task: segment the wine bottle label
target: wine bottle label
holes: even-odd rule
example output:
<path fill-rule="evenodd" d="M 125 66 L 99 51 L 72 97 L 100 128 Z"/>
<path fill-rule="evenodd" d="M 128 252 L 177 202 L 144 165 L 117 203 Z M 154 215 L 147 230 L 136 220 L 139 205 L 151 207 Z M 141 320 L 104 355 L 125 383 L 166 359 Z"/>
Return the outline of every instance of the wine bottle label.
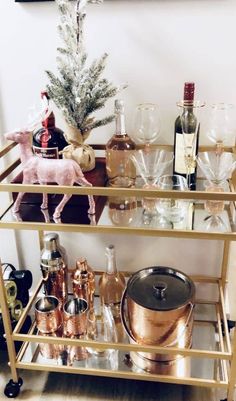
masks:
<path fill-rule="evenodd" d="M 58 159 L 59 157 L 58 149 L 57 147 L 45 148 L 33 146 L 33 148 L 34 154 L 40 157 L 46 158 L 49 159 Z"/>
<path fill-rule="evenodd" d="M 184 140 L 183 134 L 177 133 L 176 134 L 176 138 L 175 159 L 175 172 L 181 174 L 187 174 L 187 170 L 185 162 L 185 146 L 187 147 L 192 145 L 194 141 L 194 134 L 190 134 L 186 135 L 185 139 L 185 143 Z M 190 174 L 192 174 L 195 172 L 195 168 L 193 167 L 191 168 L 190 169 Z M 195 154 L 195 152 L 192 153 Z"/>

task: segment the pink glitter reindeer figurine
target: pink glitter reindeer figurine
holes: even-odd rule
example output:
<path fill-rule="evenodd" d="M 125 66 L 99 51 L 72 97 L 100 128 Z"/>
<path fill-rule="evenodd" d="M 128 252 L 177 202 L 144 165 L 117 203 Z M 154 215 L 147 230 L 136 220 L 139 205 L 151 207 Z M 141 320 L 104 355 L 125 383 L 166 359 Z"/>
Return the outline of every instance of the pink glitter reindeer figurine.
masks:
<path fill-rule="evenodd" d="M 42 158 L 33 154 L 31 147 L 31 131 L 26 129 L 21 131 L 5 134 L 5 138 L 19 143 L 21 155 L 20 155 L 23 168 L 23 180 L 22 184 L 32 184 L 37 183 L 44 185 L 50 182 L 55 182 L 59 185 L 73 186 L 74 183 L 84 186 L 91 187 L 91 183 L 87 181 L 79 165 L 73 159 L 50 159 Z M 73 195 L 69 194 L 65 194 L 55 210 L 53 216 L 55 221 L 59 219 L 65 205 Z M 14 205 L 13 212 L 15 213 L 19 212 L 21 202 L 25 192 L 20 192 L 17 197 Z M 95 203 L 92 195 L 88 195 L 89 205 L 88 214 L 95 215 Z M 43 201 L 41 205 L 41 209 L 48 209 L 48 195 L 43 193 Z"/>

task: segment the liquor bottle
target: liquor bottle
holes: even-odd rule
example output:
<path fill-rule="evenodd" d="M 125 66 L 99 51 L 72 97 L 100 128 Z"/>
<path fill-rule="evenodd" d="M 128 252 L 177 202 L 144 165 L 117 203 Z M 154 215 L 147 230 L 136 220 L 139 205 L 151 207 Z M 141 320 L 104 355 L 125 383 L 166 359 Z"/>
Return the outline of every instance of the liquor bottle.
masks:
<path fill-rule="evenodd" d="M 187 174 L 187 168 L 185 162 L 184 139 L 181 121 L 181 117 L 179 115 L 175 122 L 174 145 L 174 154 L 173 173 L 182 176 L 186 178 Z M 183 114 L 186 113 L 185 117 L 189 120 L 188 127 L 188 131 L 190 131 L 185 134 L 189 135 L 190 143 L 192 138 L 190 136 L 194 135 L 196 128 L 197 120 L 194 114 L 194 107 L 193 109 L 194 102 L 194 98 L 195 84 L 192 82 L 186 82 L 184 86 L 183 112 Z M 191 168 L 189 178 L 190 189 L 192 190 L 196 189 L 196 162 L 195 165 Z M 199 130 L 199 126 L 198 128 L 195 148 L 194 151 L 194 156 L 196 156 L 198 152 Z"/>
<path fill-rule="evenodd" d="M 67 299 L 68 292 L 67 269 L 67 265 L 66 254 L 64 248 L 60 245 L 59 240 L 58 234 L 54 233 L 50 233 L 45 235 L 43 239 L 44 247 L 41 253 L 41 264 L 40 262 L 44 283 L 44 287 L 46 295 L 52 295 L 58 298 L 61 304 L 64 304 Z"/>
<path fill-rule="evenodd" d="M 42 122 L 42 127 L 33 133 L 33 150 L 35 154 L 44 158 L 55 159 L 59 158 L 59 152 L 65 148 L 68 144 L 64 138 L 63 131 L 55 126 L 55 116 L 52 110 L 49 115 L 47 115 L 49 110 L 49 97 L 47 92 L 41 92 L 41 98 L 45 101 L 47 101 L 48 107 L 45 112 L 46 114 L 45 118 Z"/>
<path fill-rule="evenodd" d="M 135 167 L 133 163 L 130 158 L 131 153 L 135 150 L 136 146 L 133 140 L 127 135 L 125 128 L 124 103 L 122 100 L 117 100 L 116 98 L 115 103 L 116 129 L 115 133 L 108 142 L 106 146 L 106 168 L 110 186 L 119 187 L 129 187 L 133 185 L 135 181 L 136 176 L 136 172 Z"/>
<path fill-rule="evenodd" d="M 125 279 L 123 274 L 117 270 L 116 264 L 116 260 L 115 249 L 114 245 L 109 245 L 106 249 L 105 254 L 107 258 L 107 267 L 106 272 L 103 273 L 99 281 L 99 289 L 101 301 L 101 304 L 111 307 L 112 314 L 115 319 L 120 317 L 120 305 L 123 292 L 125 288 Z"/>
<path fill-rule="evenodd" d="M 76 268 L 74 272 L 73 272 L 71 276 L 72 284 L 72 288 L 74 296 L 76 297 L 85 299 L 88 303 L 89 308 L 92 308 L 94 303 L 95 283 L 95 275 L 93 270 L 88 264 L 86 258 L 80 258 L 76 263 Z"/>

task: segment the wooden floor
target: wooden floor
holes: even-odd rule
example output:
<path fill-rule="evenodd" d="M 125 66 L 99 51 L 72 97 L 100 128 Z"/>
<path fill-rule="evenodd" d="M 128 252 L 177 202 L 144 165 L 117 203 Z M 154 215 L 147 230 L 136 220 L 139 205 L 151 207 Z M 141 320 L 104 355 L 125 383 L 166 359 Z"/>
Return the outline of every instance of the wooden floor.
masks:
<path fill-rule="evenodd" d="M 24 381 L 20 394 L 16 400 L 35 401 L 130 401 L 220 401 L 220 393 L 216 394 L 213 390 L 188 386 L 176 385 L 139 381 L 116 379 L 111 379 L 100 377 L 73 375 L 58 373 L 51 373 L 32 371 L 21 371 L 20 375 Z M 6 354 L 1 351 L 0 358 L 0 401 L 6 399 L 3 394 L 5 385 L 11 377 L 9 369 L 7 365 Z"/>

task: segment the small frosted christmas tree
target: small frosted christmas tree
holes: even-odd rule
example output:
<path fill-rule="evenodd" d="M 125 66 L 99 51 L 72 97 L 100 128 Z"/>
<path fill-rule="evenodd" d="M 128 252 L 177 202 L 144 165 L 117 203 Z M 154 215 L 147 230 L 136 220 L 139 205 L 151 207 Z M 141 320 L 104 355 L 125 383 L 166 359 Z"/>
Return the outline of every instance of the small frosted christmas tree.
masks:
<path fill-rule="evenodd" d="M 88 136 L 91 130 L 109 123 L 114 119 L 114 115 L 109 115 L 102 119 L 96 119 L 94 113 L 105 106 L 106 101 L 114 96 L 118 93 L 119 89 L 102 76 L 104 70 L 107 57 L 106 53 L 102 55 L 99 59 L 93 61 L 89 68 L 87 65 L 87 55 L 84 47 L 83 38 L 83 30 L 86 14 L 85 10 L 87 3 L 100 3 L 100 0 L 77 0 L 75 4 L 69 0 L 56 0 L 60 14 L 60 23 L 58 27 L 59 33 L 64 46 L 57 49 L 59 54 L 57 58 L 58 76 L 49 71 L 46 71 L 50 82 L 47 86 L 47 90 L 50 97 L 62 112 L 67 123 L 70 128 L 65 132 L 65 137 L 72 147 L 65 149 L 64 156 L 67 157 L 77 147 L 81 145 Z M 87 144 L 82 152 L 84 153 L 88 147 Z M 73 158 L 81 164 L 76 156 L 71 158 Z"/>

